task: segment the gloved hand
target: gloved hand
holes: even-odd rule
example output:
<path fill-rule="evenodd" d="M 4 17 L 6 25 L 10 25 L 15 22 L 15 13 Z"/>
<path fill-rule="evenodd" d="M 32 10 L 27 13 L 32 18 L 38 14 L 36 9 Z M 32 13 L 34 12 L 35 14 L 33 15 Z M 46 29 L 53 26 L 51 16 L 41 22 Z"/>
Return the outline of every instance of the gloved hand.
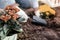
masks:
<path fill-rule="evenodd" d="M 25 12 L 21 9 L 18 7 L 16 8 L 20 9 L 20 11 L 16 13 L 19 15 L 20 15 L 19 21 L 22 22 L 27 22 L 28 18 L 29 18 Z M 23 20 L 24 19 L 26 20 Z"/>

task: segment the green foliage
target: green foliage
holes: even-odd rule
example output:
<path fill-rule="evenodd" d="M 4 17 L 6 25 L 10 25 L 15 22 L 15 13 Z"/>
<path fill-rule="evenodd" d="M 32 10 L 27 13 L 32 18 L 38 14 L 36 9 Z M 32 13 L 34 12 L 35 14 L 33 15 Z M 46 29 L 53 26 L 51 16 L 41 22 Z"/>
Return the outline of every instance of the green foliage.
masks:
<path fill-rule="evenodd" d="M 6 22 L 0 19 L 0 40 L 3 40 L 7 35 L 9 33 L 9 30 L 10 30 L 12 29 L 16 31 L 23 32 L 21 31 L 22 30 L 21 25 L 19 24 L 19 20 L 22 21 L 26 19 L 23 19 L 23 18 L 20 19 L 20 18 L 17 20 L 16 21 L 12 19 L 11 19 Z M 7 14 L 4 10 L 2 11 L 0 10 L 0 16 L 4 14 Z M 20 30 L 21 29 L 21 30 Z"/>

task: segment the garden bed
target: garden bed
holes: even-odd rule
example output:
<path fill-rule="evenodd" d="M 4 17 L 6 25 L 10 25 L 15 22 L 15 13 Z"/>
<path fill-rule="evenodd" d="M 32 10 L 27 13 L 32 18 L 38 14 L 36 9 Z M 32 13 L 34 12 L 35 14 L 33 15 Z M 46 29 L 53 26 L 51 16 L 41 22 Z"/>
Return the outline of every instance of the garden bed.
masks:
<path fill-rule="evenodd" d="M 23 33 L 19 33 L 18 36 L 18 40 L 60 40 L 60 8 L 58 7 L 59 8 L 55 8 L 57 13 L 55 18 L 53 20 L 47 19 L 48 23 L 48 25 L 46 26 L 35 25 L 31 23 L 31 20 L 28 20 L 28 22 L 24 24 L 23 23 L 22 29 L 23 27 L 24 31 Z"/>

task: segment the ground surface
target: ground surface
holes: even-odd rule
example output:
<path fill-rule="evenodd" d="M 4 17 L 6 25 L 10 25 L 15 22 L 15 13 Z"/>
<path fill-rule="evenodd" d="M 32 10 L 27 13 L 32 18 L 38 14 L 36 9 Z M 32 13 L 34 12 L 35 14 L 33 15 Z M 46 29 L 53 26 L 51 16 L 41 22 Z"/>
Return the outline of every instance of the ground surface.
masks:
<path fill-rule="evenodd" d="M 32 24 L 30 20 L 28 20 L 28 22 L 22 25 L 24 26 L 22 27 L 24 30 L 24 32 L 23 33 L 19 33 L 18 36 L 18 40 L 60 40 L 60 8 L 58 7 L 59 8 L 55 8 L 57 13 L 55 18 L 52 20 L 48 19 L 47 22 L 48 20 L 48 26 L 44 26 L 36 25 Z"/>

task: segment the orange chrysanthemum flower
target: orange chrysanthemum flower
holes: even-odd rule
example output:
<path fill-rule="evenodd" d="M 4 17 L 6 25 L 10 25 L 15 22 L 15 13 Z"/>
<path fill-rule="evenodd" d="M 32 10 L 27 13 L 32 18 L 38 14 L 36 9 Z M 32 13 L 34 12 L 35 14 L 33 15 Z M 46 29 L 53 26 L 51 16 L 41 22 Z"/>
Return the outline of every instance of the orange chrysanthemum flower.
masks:
<path fill-rule="evenodd" d="M 10 19 L 11 19 L 11 16 L 9 15 L 2 15 L 1 17 L 0 15 L 0 19 L 6 22 Z"/>

